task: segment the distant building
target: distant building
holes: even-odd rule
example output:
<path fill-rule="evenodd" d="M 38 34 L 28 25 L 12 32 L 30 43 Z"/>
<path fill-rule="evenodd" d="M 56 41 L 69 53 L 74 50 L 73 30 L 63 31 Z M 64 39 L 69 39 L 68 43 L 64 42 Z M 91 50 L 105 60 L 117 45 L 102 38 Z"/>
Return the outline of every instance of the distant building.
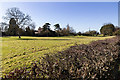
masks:
<path fill-rule="evenodd" d="M 35 31 L 35 35 L 36 34 L 42 33 L 40 32 L 44 29 L 40 27 L 39 26 L 38 30 Z"/>

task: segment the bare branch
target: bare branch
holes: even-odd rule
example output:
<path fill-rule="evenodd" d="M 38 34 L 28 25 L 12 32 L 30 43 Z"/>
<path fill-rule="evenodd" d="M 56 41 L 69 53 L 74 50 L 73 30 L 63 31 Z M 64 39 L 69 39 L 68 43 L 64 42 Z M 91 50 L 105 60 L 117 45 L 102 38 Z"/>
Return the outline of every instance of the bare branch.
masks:
<path fill-rule="evenodd" d="M 16 24 L 20 27 L 22 28 L 27 26 L 31 24 L 31 20 L 32 21 L 30 16 L 29 15 L 25 15 L 24 13 L 19 10 L 19 8 L 13 7 L 14 8 L 9 8 L 6 13 L 6 17 L 5 15 L 3 18 L 8 21 L 9 20 L 12 18 L 14 18 L 16 20 Z"/>

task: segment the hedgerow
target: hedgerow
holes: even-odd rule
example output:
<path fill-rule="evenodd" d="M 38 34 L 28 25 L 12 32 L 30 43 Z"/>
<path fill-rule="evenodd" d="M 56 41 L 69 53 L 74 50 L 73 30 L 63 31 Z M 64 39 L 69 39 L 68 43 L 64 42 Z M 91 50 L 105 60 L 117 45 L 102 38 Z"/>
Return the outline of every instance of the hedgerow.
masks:
<path fill-rule="evenodd" d="M 112 80 L 114 79 L 118 80 L 120 77 L 119 71 L 120 55 L 120 37 L 114 37 L 114 38 L 103 40 L 96 41 L 92 42 L 88 45 L 83 44 L 79 45 L 72 46 L 66 50 L 55 54 L 46 54 L 45 57 L 41 57 L 41 60 L 34 63 L 32 65 L 30 70 L 27 69 L 27 67 L 14 70 L 2 77 L 5 78 L 14 78 L 12 79 L 19 78 L 17 79 L 27 78 L 31 79 L 32 78 L 58 79 L 73 79 L 90 80 L 104 80 L 102 79 L 108 80 Z"/>

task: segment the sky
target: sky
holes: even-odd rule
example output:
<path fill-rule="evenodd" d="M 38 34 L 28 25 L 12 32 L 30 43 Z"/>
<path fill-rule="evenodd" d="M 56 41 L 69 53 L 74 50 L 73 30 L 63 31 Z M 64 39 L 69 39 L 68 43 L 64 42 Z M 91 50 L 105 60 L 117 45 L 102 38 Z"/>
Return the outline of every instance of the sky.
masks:
<path fill-rule="evenodd" d="M 30 15 L 33 21 L 36 25 L 36 29 L 38 29 L 38 27 L 42 27 L 45 23 L 50 23 L 51 25 L 51 29 L 54 29 L 54 25 L 58 23 L 60 24 L 61 28 L 65 28 L 68 23 L 76 32 L 84 32 L 89 30 L 94 30 L 99 31 L 101 27 L 104 23 L 111 23 L 115 25 L 116 26 L 118 26 L 118 2 L 1 2 L 0 5 L 0 22 L 3 21 L 1 17 L 5 15 L 7 9 L 9 8 L 16 7 L 20 9 L 23 13 Z"/>
<path fill-rule="evenodd" d="M 0 2 L 116 2 L 120 1 L 120 0 L 0 0 Z"/>

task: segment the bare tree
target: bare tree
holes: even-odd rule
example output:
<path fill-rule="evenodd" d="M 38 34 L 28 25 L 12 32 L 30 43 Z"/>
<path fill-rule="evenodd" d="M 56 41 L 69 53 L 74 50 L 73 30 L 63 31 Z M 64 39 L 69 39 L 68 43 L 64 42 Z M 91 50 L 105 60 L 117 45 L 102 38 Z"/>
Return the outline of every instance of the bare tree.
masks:
<path fill-rule="evenodd" d="M 36 24 L 32 23 L 32 20 L 30 16 L 25 14 L 21 11 L 20 12 L 19 8 L 14 7 L 12 8 L 7 9 L 5 16 L 3 16 L 3 20 L 4 18 L 5 22 L 0 23 L 4 29 L 6 25 L 8 28 L 9 23 L 8 23 L 12 17 L 13 18 L 14 18 L 16 22 L 16 24 L 20 27 L 18 28 L 25 29 L 25 27 L 29 26 L 33 29 L 35 29 L 35 25 Z M 20 34 L 20 33 L 19 32 L 19 34 Z"/>
<path fill-rule="evenodd" d="M 19 8 L 13 7 L 14 8 L 9 8 L 6 13 L 5 16 L 3 16 L 4 19 L 9 21 L 11 18 L 14 18 L 16 22 L 17 25 L 22 28 L 25 26 L 26 26 L 30 25 L 31 21 L 32 21 L 30 16 L 29 15 L 25 15 L 22 11 L 19 10 Z"/>

